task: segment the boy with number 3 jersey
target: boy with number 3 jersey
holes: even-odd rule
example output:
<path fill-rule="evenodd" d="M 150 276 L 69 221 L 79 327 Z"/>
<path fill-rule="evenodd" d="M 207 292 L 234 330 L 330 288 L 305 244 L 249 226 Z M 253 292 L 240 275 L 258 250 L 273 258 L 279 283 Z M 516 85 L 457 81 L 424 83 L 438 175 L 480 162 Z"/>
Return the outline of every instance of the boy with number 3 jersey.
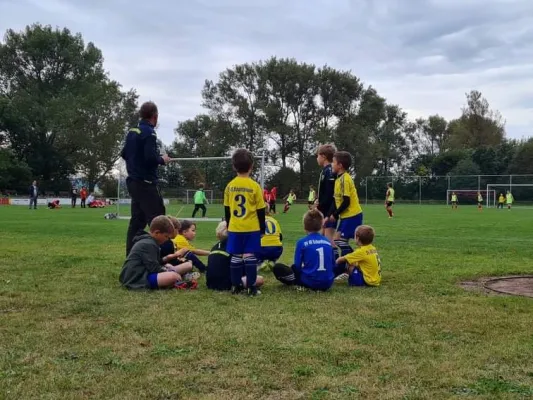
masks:
<path fill-rule="evenodd" d="M 242 283 L 243 267 L 245 272 L 249 296 L 254 296 L 258 294 L 256 285 L 258 261 L 255 255 L 261 248 L 261 237 L 265 232 L 265 210 L 266 206 L 261 188 L 257 182 L 249 177 L 252 170 L 254 161 L 252 154 L 247 149 L 237 149 L 232 157 L 233 168 L 238 175 L 226 187 L 224 195 L 225 218 L 228 228 L 228 237 L 226 250 L 231 256 L 230 267 L 231 271 L 232 293 L 237 294 L 243 291 L 244 287 Z"/>

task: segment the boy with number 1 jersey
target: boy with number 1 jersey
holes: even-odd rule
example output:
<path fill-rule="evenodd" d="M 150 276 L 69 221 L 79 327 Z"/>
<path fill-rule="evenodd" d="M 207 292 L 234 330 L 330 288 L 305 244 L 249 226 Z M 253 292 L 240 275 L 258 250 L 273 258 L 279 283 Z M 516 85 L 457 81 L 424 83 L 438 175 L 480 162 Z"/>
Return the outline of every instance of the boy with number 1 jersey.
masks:
<path fill-rule="evenodd" d="M 243 266 L 247 279 L 248 294 L 252 296 L 258 294 L 256 286 L 258 260 L 255 255 L 261 248 L 261 237 L 265 232 L 265 203 L 261 187 L 250 176 L 253 166 L 253 156 L 247 149 L 237 149 L 232 157 L 233 168 L 238 174 L 226 187 L 224 195 L 225 218 L 228 226 L 228 238 L 226 250 L 231 256 L 231 268 L 232 294 L 239 294 L 244 288 L 242 284 Z"/>

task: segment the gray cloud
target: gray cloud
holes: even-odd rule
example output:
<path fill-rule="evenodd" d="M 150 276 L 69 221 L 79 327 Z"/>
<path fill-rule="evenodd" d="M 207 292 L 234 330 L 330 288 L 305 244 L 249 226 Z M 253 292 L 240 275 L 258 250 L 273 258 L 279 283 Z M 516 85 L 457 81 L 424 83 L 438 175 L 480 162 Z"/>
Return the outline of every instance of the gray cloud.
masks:
<path fill-rule="evenodd" d="M 173 140 L 173 130 L 179 120 L 191 118 L 201 111 L 201 90 L 205 79 L 215 79 L 222 70 L 235 64 L 269 58 L 273 55 L 351 70 L 367 84 L 371 84 L 391 102 L 399 104 L 414 118 L 438 113 L 447 118 L 457 117 L 467 92 L 472 89 L 481 90 L 494 108 L 499 109 L 507 121 L 507 130 L 510 137 L 529 136 L 533 130 L 533 105 L 531 99 L 533 84 L 533 2 L 525 0 L 334 0 L 296 0 L 289 2 L 278 0 L 180 0 L 175 2 L 164 0 L 150 2 L 133 0 L 0 0 L 0 31 L 10 28 L 19 30 L 34 22 L 69 28 L 102 49 L 109 74 L 126 88 L 136 88 L 142 101 L 150 99 L 158 103 L 161 112 L 159 134 L 166 144 Z"/>

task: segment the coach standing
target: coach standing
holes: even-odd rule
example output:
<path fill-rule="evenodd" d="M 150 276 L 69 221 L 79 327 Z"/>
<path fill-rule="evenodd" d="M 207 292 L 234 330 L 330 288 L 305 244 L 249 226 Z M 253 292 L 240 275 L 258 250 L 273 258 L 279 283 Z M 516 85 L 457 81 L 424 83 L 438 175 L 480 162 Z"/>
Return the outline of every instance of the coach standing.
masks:
<path fill-rule="evenodd" d="M 139 112 L 140 120 L 137 127 L 131 128 L 127 133 L 124 146 L 121 155 L 126 162 L 128 176 L 126 181 L 128 190 L 131 197 L 131 218 L 127 234 L 126 255 L 128 255 L 133 245 L 133 240 L 139 231 L 143 230 L 155 217 L 166 213 L 162 196 L 158 186 L 158 166 L 167 164 L 170 160 L 167 154 L 160 156 L 155 129 L 158 119 L 158 108 L 153 102 L 145 102 L 141 107 Z"/>

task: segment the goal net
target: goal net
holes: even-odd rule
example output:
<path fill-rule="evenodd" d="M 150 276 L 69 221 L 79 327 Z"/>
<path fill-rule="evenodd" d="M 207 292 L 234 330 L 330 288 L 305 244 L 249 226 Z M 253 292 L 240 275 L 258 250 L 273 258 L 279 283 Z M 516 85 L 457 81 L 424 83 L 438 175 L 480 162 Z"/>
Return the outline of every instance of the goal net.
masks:
<path fill-rule="evenodd" d="M 223 194 L 227 183 L 235 177 L 230 157 L 201 157 L 197 158 L 174 158 L 165 166 L 159 168 L 159 186 L 166 208 L 167 214 L 183 219 L 209 221 L 219 221 L 224 217 L 223 200 Z M 126 182 L 127 174 L 124 161 L 120 159 L 116 175 L 116 212 L 119 219 L 129 219 L 131 215 L 131 198 L 128 191 Z M 203 186 L 208 201 L 206 217 L 202 219 L 202 212 L 198 212 L 193 219 L 194 205 L 194 193 Z M 257 163 L 251 176 L 264 187 L 265 171 L 265 161 L 264 156 L 255 156 Z"/>
<path fill-rule="evenodd" d="M 453 190 L 446 190 L 446 203 L 448 206 L 451 202 L 451 197 L 454 192 L 457 195 L 459 204 L 466 205 L 473 205 L 478 203 L 478 193 L 480 193 L 482 197 L 484 202 L 495 195 L 495 190 L 491 190 L 489 187 L 485 190 L 469 190 L 465 189 Z"/>
<path fill-rule="evenodd" d="M 500 194 L 505 197 L 508 190 L 512 193 L 514 200 L 513 205 L 517 202 L 521 204 L 532 205 L 533 203 L 533 183 L 523 184 L 525 183 L 515 184 L 510 184 L 492 183 L 487 185 L 487 190 L 493 192 L 493 195 L 489 198 L 487 198 L 487 207 L 496 207 L 498 203 L 498 199 Z"/>

